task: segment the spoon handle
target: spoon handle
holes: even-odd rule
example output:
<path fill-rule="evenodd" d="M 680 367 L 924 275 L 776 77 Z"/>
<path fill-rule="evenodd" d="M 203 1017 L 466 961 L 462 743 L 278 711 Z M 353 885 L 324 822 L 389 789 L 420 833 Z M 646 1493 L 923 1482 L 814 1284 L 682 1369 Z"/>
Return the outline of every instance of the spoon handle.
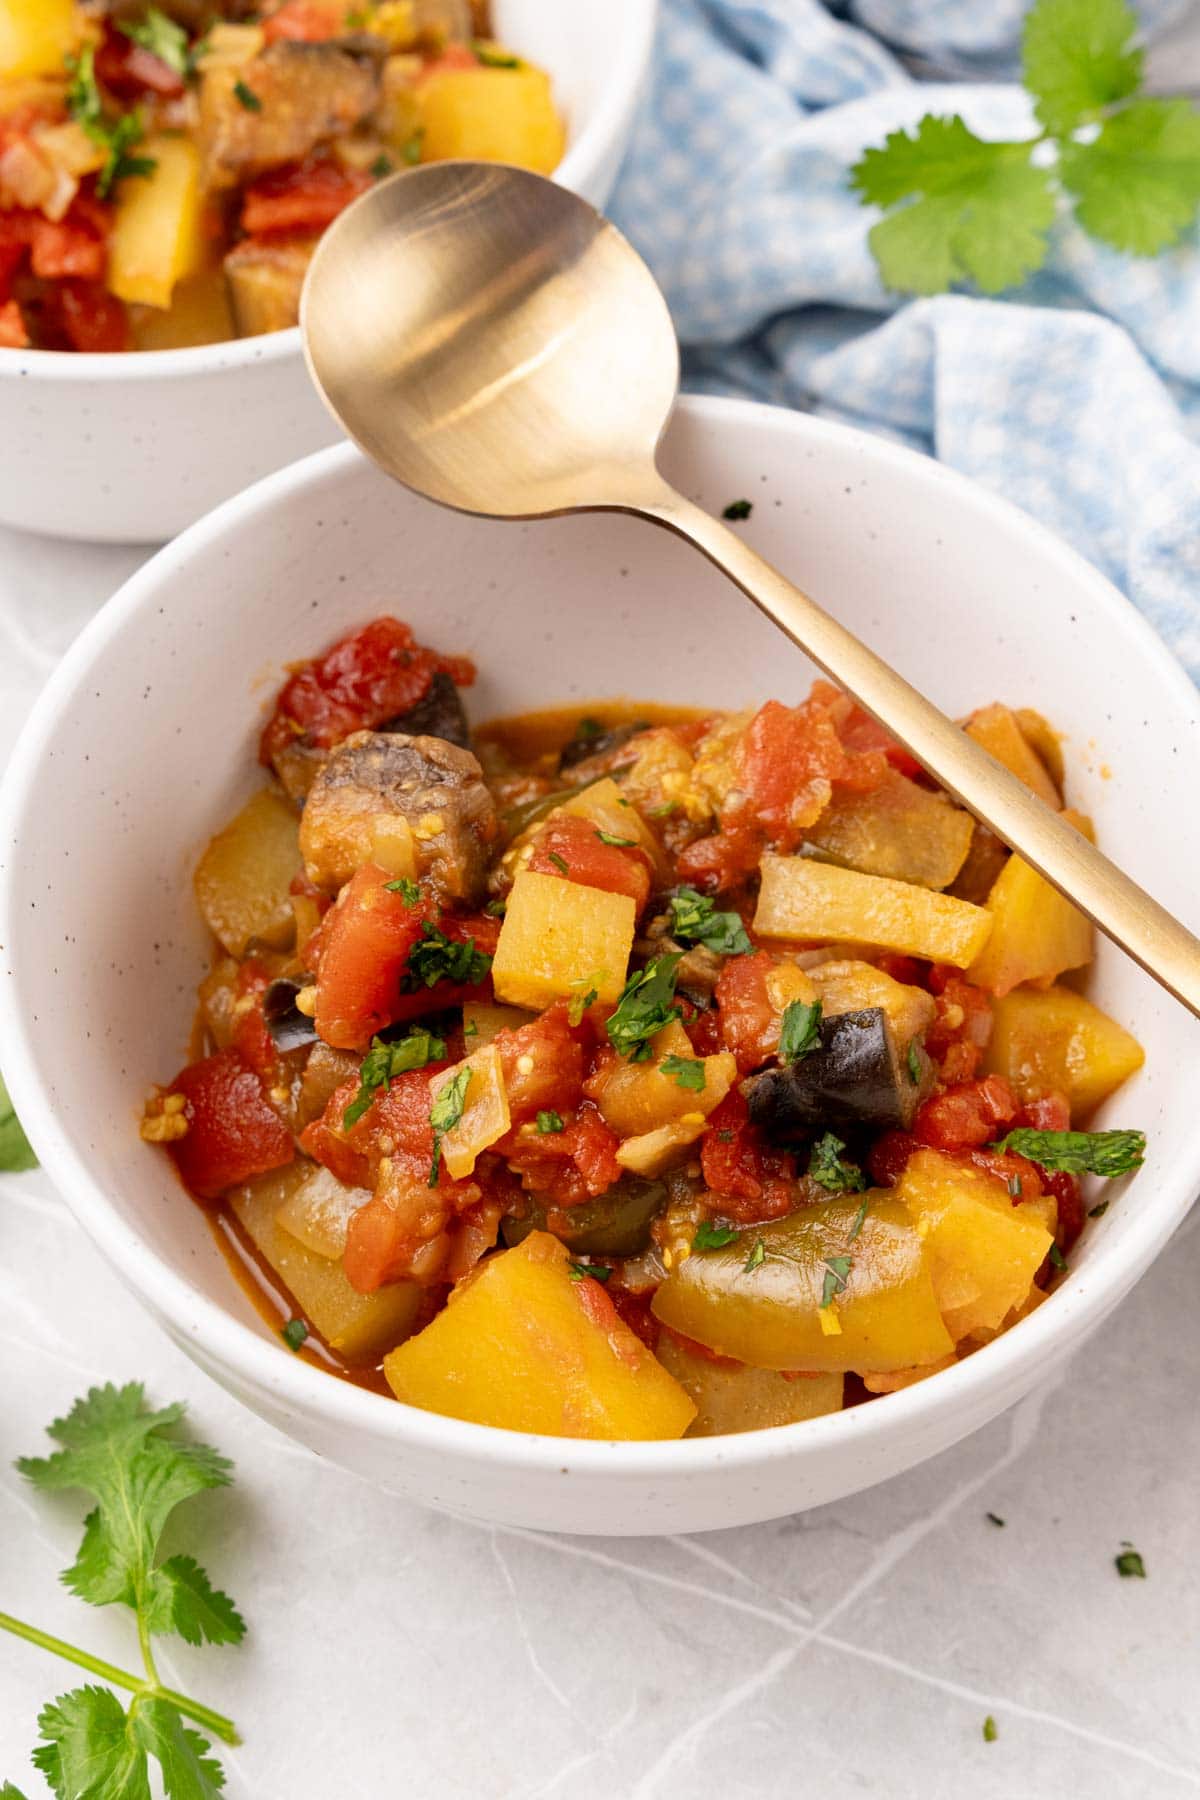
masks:
<path fill-rule="evenodd" d="M 936 781 L 1082 911 L 1149 974 L 1200 1018 L 1200 940 L 875 654 L 736 535 L 704 511 L 661 482 L 633 509 L 684 537 L 723 571 L 799 648 L 903 745 Z"/>

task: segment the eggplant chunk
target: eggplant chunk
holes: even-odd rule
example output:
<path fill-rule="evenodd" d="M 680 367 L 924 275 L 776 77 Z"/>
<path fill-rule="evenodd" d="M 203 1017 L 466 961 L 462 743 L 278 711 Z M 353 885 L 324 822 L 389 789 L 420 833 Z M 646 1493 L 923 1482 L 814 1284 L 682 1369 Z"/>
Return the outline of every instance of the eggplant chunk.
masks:
<path fill-rule="evenodd" d="M 201 78 L 199 98 L 199 135 L 208 183 L 215 188 L 235 186 L 280 165 L 301 160 L 318 145 L 352 130 L 376 105 L 380 88 L 379 60 L 373 55 L 333 44 L 284 40 L 274 43 L 244 66 L 211 68 Z M 247 106 L 238 93 L 246 87 L 257 97 L 258 107 Z"/>
<path fill-rule="evenodd" d="M 439 670 L 433 677 L 428 691 L 412 708 L 381 726 L 383 732 L 440 738 L 465 750 L 470 748 L 470 733 L 459 690 L 449 675 Z"/>
<path fill-rule="evenodd" d="M 620 748 L 635 735 L 646 729 L 645 723 L 626 723 L 601 731 L 580 728 L 572 739 L 559 752 L 559 769 L 563 773 L 593 758 L 601 758 Z"/>
<path fill-rule="evenodd" d="M 300 844 L 309 880 L 332 891 L 341 887 L 364 862 L 384 860 L 383 843 L 393 855 L 385 865 L 392 868 L 398 845 L 411 846 L 411 867 L 394 870 L 428 882 L 439 898 L 475 905 L 485 896 L 490 853 L 501 831 L 494 803 L 475 755 L 437 737 L 358 731 L 331 751 L 311 786 L 301 820 Z"/>
<path fill-rule="evenodd" d="M 648 1246 L 651 1222 L 667 1203 L 668 1193 L 665 1182 L 626 1175 L 605 1193 L 557 1215 L 553 1233 L 577 1255 L 624 1257 L 636 1256 Z M 520 1243 L 531 1231 L 551 1229 L 546 1222 L 546 1208 L 532 1195 L 525 1216 L 505 1218 L 500 1228 L 505 1242 L 510 1247 Z"/>
<path fill-rule="evenodd" d="M 761 1072 L 742 1084 L 752 1120 L 774 1141 L 790 1141 L 816 1130 L 861 1127 L 907 1129 L 928 1086 L 929 1063 L 918 1045 L 914 1061 L 921 1074 L 915 1082 L 909 1066 L 908 1045 L 898 1047 L 882 1007 L 840 1014 L 820 1021 L 820 1047 L 793 1064 Z"/>
<path fill-rule="evenodd" d="M 297 235 L 245 240 L 227 252 L 223 264 L 230 307 L 238 336 L 247 337 L 287 329 L 298 323 L 301 289 L 318 239 L 316 235 Z"/>

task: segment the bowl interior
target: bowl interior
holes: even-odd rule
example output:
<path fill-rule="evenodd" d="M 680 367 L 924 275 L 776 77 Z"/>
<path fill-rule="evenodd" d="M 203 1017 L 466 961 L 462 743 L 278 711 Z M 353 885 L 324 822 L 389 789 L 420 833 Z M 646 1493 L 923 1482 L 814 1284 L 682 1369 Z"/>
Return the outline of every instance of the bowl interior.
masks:
<path fill-rule="evenodd" d="M 6 791 L 0 886 L 5 975 L 4 1066 L 39 1151 L 126 1274 L 162 1310 L 155 1263 L 266 1337 L 162 1157 L 140 1145 L 136 1127 L 144 1094 L 181 1065 L 207 945 L 192 903 L 190 874 L 205 840 L 260 781 L 255 741 L 282 667 L 386 609 L 410 621 L 425 640 L 475 657 L 481 676 L 469 699 L 476 720 L 530 706 L 616 695 L 727 706 L 801 697 L 815 671 L 704 561 L 664 532 L 615 515 L 513 525 L 470 520 L 416 500 L 342 448 L 272 478 L 189 531 L 142 570 L 83 635 L 51 682 L 13 764 Z M 712 510 L 742 495 L 753 501 L 750 540 L 955 714 L 994 698 L 1040 708 L 1064 733 L 1070 797 L 1096 818 L 1101 843 L 1194 926 L 1198 922 L 1196 841 L 1188 829 L 1198 728 L 1195 692 L 1135 613 L 1055 539 L 952 475 L 876 439 L 749 404 L 695 400 L 681 404 L 664 450 L 667 475 Z M 1181 1216 L 1200 1174 L 1200 1139 L 1190 1073 L 1195 1024 L 1118 953 L 1102 943 L 1089 991 L 1146 1043 L 1148 1066 L 1120 1095 L 1111 1120 L 1149 1131 L 1148 1163 L 1087 1235 L 1063 1291 L 1019 1332 L 1094 1314 L 1126 1287 Z M 380 1430 L 402 1411 L 378 1400 Z M 995 1345 L 967 1365 L 983 1372 Z"/>

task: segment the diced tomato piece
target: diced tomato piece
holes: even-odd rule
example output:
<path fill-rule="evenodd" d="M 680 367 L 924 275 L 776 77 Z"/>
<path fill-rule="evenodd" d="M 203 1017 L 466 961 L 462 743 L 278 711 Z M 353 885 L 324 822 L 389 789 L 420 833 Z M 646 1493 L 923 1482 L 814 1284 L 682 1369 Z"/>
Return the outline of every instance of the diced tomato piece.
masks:
<path fill-rule="evenodd" d="M 375 1125 L 374 1108 L 369 1109 L 363 1120 L 348 1132 L 344 1126 L 344 1114 L 358 1093 L 358 1080 L 349 1080 L 338 1087 L 331 1096 L 322 1115 L 308 1124 L 300 1135 L 299 1142 L 302 1150 L 331 1171 L 339 1181 L 352 1188 L 365 1188 L 371 1185 Z"/>
<path fill-rule="evenodd" d="M 995 1074 L 950 1087 L 926 1100 L 918 1110 L 913 1126 L 913 1133 L 921 1143 L 937 1149 L 950 1151 L 979 1148 L 1003 1136 L 1014 1124 L 1020 1112 L 1020 1105 L 1008 1079 Z"/>
<path fill-rule="evenodd" d="M 20 308 L 15 300 L 9 300 L 0 305 L 0 347 L 21 349 L 29 346 L 30 340 Z"/>
<path fill-rule="evenodd" d="M 1025 1102 L 1019 1123 L 1032 1129 L 1042 1131 L 1062 1131 L 1070 1129 L 1071 1119 L 1070 1101 L 1065 1094 L 1053 1090 L 1043 1096 Z"/>
<path fill-rule="evenodd" d="M 661 1328 L 651 1309 L 651 1297 L 647 1294 L 634 1294 L 620 1287 L 606 1289 L 618 1316 L 631 1331 L 653 1351 L 657 1344 Z"/>
<path fill-rule="evenodd" d="M 640 847 L 611 845 L 601 838 L 597 827 L 591 821 L 567 815 L 551 820 L 539 835 L 528 864 L 529 870 L 559 876 L 575 883 L 632 897 L 640 914 L 649 900 L 652 883 L 652 873 L 648 857 Z"/>
<path fill-rule="evenodd" d="M 866 1166 L 873 1185 L 886 1188 L 895 1185 L 912 1155 L 923 1147 L 911 1133 L 898 1130 L 888 1130 L 873 1143 L 866 1158 Z"/>
<path fill-rule="evenodd" d="M 292 1136 L 265 1097 L 259 1077 L 232 1047 L 185 1068 L 172 1083 L 169 1092 L 184 1095 L 188 1134 L 167 1144 L 183 1182 L 195 1197 L 213 1201 L 229 1188 L 291 1161 L 295 1153 Z"/>
<path fill-rule="evenodd" d="M 584 1049 L 591 1027 L 569 1025 L 567 1003 L 557 1001 L 549 1010 L 517 1029 L 502 1029 L 493 1040 L 500 1057 L 513 1127 L 532 1121 L 541 1110 L 569 1113 L 580 1103 L 584 1073 Z"/>
<path fill-rule="evenodd" d="M 567 1117 L 562 1133 L 509 1134 L 500 1147 L 512 1170 L 520 1175 L 525 1189 L 546 1198 L 555 1208 L 568 1209 L 607 1191 L 621 1178 L 623 1171 L 615 1156 L 620 1141 L 605 1125 L 597 1109 L 585 1099 L 573 1118 Z"/>
<path fill-rule="evenodd" d="M 330 160 L 319 159 L 270 172 L 257 180 L 245 190 L 242 217 L 242 229 L 251 236 L 322 230 L 374 182 L 368 173 L 347 168 Z"/>
<path fill-rule="evenodd" d="M 882 971 L 901 984 L 922 987 L 927 986 L 928 966 L 915 958 L 897 953 L 884 952 L 877 956 L 876 964 Z"/>
<path fill-rule="evenodd" d="M 770 700 L 755 714 L 735 753 L 736 786 L 746 793 L 755 819 L 779 850 L 794 850 L 802 840 L 804 829 L 818 818 L 831 797 L 831 778 L 846 769 L 847 757 L 825 710 L 809 702 L 790 708 Z"/>
<path fill-rule="evenodd" d="M 683 1023 L 693 1049 L 698 1056 L 706 1056 L 719 1053 L 725 1046 L 722 1034 L 720 1013 L 715 1005 L 702 1011 L 683 1001 Z"/>
<path fill-rule="evenodd" d="M 1083 1228 L 1084 1216 L 1081 1184 L 1077 1176 L 1067 1171 L 1052 1171 L 1040 1169 L 1041 1178 L 1046 1190 L 1054 1194 L 1058 1205 L 1056 1241 L 1062 1251 L 1067 1252 L 1078 1238 Z"/>
<path fill-rule="evenodd" d="M 759 1222 L 780 1217 L 795 1209 L 794 1161 L 790 1154 L 768 1148 L 756 1127 L 750 1123 L 747 1103 L 739 1091 L 734 1088 L 711 1114 L 708 1128 L 701 1141 L 701 1165 L 706 1184 L 713 1193 L 720 1196 L 720 1210 L 737 1223 Z"/>
<path fill-rule="evenodd" d="M 867 713 L 843 696 L 839 696 L 848 709 L 844 717 L 837 721 L 838 735 L 846 750 L 853 755 L 873 757 L 881 754 L 892 768 L 910 778 L 923 776 L 921 765 Z M 827 684 L 817 683 L 812 691 L 815 698 L 819 688 Z M 838 690 L 829 690 L 836 695 Z"/>
<path fill-rule="evenodd" d="M 994 1018 L 989 997 L 982 989 L 969 982 L 959 971 L 935 964 L 929 971 L 929 989 L 935 996 L 937 1011 L 926 1035 L 925 1046 L 930 1057 L 939 1065 L 942 1080 L 951 1085 L 968 1081 L 975 1073 L 993 1030 Z"/>
<path fill-rule="evenodd" d="M 1007 1186 L 1015 1204 L 1038 1198 L 1046 1191 L 1041 1169 L 1025 1157 L 1015 1153 L 976 1148 L 964 1153 L 974 1165 L 995 1176 Z"/>
<path fill-rule="evenodd" d="M 476 676 L 473 664 L 466 658 L 442 655 L 417 644 L 408 625 L 386 615 L 342 639 L 320 658 L 298 666 L 281 692 L 262 740 L 261 759 L 268 764 L 274 753 L 301 735 L 319 748 L 330 748 L 354 731 L 375 729 L 410 709 L 427 694 L 435 672 L 446 672 L 458 686 L 469 686 Z"/>
<path fill-rule="evenodd" d="M 285 0 L 284 4 L 262 21 L 262 28 L 267 43 L 288 40 L 306 42 L 319 42 L 339 36 L 344 32 L 347 8 L 341 0 Z"/>
<path fill-rule="evenodd" d="M 280 1056 L 267 1028 L 263 1008 L 263 998 L 272 978 L 270 971 L 260 963 L 250 958 L 238 970 L 235 990 L 233 1046 L 264 1083 L 273 1084 L 280 1080 L 282 1071 Z"/>
<path fill-rule="evenodd" d="M 722 1036 L 726 1047 L 734 1053 L 740 1074 L 750 1074 L 778 1051 L 780 1011 L 771 999 L 767 979 L 782 966 L 781 959 L 769 951 L 756 952 L 727 959 L 717 981 L 714 995 L 719 1011 Z"/>
<path fill-rule="evenodd" d="M 166 62 L 109 24 L 104 39 L 95 54 L 94 69 L 99 82 L 121 100 L 135 101 L 149 93 L 165 98 L 178 98 L 186 91 L 183 77 Z"/>
<path fill-rule="evenodd" d="M 128 349 L 130 344 L 128 317 L 124 304 L 109 292 L 100 282 L 66 278 L 56 284 L 49 299 L 63 333 L 75 351 L 82 353 L 119 353 Z"/>
<path fill-rule="evenodd" d="M 766 841 L 762 832 L 753 826 L 727 830 L 695 840 L 680 851 L 677 861 L 679 879 L 703 890 L 721 892 L 737 886 L 750 874 L 758 869 Z"/>
<path fill-rule="evenodd" d="M 366 1049 L 372 1035 L 400 1017 L 401 986 L 410 953 L 431 915 L 426 905 L 408 906 L 401 893 L 389 891 L 386 884 L 393 879 L 384 869 L 368 863 L 355 874 L 321 924 L 315 1021 L 320 1038 L 337 1049 Z M 425 1011 L 433 1003 L 423 1001 Z"/>
<path fill-rule="evenodd" d="M 32 270 L 37 277 L 48 280 L 76 277 L 86 281 L 101 281 L 105 273 L 107 258 L 105 237 L 96 227 L 94 215 L 80 205 L 77 199 L 62 221 L 54 222 L 37 213 L 30 216 L 29 237 Z"/>
<path fill-rule="evenodd" d="M 350 1215 L 342 1268 L 352 1286 L 360 1293 L 372 1293 L 382 1286 L 406 1276 L 411 1260 L 411 1239 L 396 1211 L 382 1195 L 376 1195 Z"/>

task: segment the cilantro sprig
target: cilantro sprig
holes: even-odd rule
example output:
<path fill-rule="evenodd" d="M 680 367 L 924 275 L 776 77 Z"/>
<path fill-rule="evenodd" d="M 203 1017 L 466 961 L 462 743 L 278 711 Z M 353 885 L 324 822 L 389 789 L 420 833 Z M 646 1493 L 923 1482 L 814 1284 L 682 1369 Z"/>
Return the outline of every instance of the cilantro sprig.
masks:
<path fill-rule="evenodd" d="M 649 1039 L 673 1020 L 680 1016 L 680 1008 L 674 1001 L 675 984 L 681 953 L 675 952 L 660 956 L 632 975 L 627 982 L 615 1009 L 607 1021 L 607 1034 L 614 1049 L 635 1061 L 646 1061 L 650 1054 Z"/>
<path fill-rule="evenodd" d="M 811 1003 L 797 1000 L 789 1003 L 782 1013 L 779 1052 L 780 1062 L 791 1063 L 801 1060 L 820 1046 L 820 1027 L 822 1016 L 822 1004 L 819 999 Z"/>
<path fill-rule="evenodd" d="M 728 956 L 746 954 L 752 950 L 752 945 L 740 916 L 735 912 L 718 912 L 712 899 L 689 887 L 682 887 L 671 898 L 672 934 L 680 942 L 699 944 L 719 954 Z"/>
<path fill-rule="evenodd" d="M 1143 1164 L 1146 1146 L 1145 1133 L 1135 1130 L 1110 1130 L 1092 1133 L 1069 1131 L 1043 1131 L 1021 1128 L 1010 1132 L 992 1148 L 1019 1154 L 1047 1169 L 1114 1178 L 1134 1171 Z"/>
<path fill-rule="evenodd" d="M 142 18 L 132 21 L 118 21 L 118 30 L 133 42 L 153 55 L 186 82 L 194 78 L 195 71 L 187 32 L 158 8 L 152 5 L 147 7 Z"/>
<path fill-rule="evenodd" d="M 105 200 L 117 182 L 128 177 L 151 175 L 157 166 L 156 158 L 129 154 L 145 135 L 141 112 L 137 109 L 115 116 L 107 113 L 95 73 L 95 47 L 87 43 L 77 57 L 68 58 L 67 67 L 71 78 L 67 93 L 67 110 L 93 143 L 105 151 L 105 160 L 96 178 L 96 195 Z"/>
<path fill-rule="evenodd" d="M 360 1067 L 360 1085 L 357 1093 L 343 1113 L 343 1129 L 348 1130 L 359 1121 L 371 1106 L 378 1092 L 400 1074 L 425 1067 L 430 1062 L 441 1060 L 446 1054 L 446 1042 L 422 1027 L 416 1027 L 398 1041 L 389 1043 L 376 1036 Z"/>
<path fill-rule="evenodd" d="M 421 939 L 412 947 L 407 960 L 407 973 L 403 982 L 404 991 L 417 991 L 423 986 L 431 988 L 443 981 L 472 986 L 480 984 L 491 968 L 492 957 L 476 948 L 473 936 L 463 940 L 451 939 L 439 928 L 426 921 L 421 924 Z"/>
<path fill-rule="evenodd" d="M 913 131 L 898 130 L 864 153 L 851 172 L 851 184 L 864 202 L 884 210 L 868 239 L 885 284 L 896 291 L 930 295 L 969 281 L 988 294 L 1018 287 L 1044 263 L 1061 193 L 1069 196 L 1079 222 L 1089 234 L 1121 252 L 1150 257 L 1179 242 L 1200 210 L 1200 111 L 1186 100 L 1142 97 L 1143 52 L 1134 44 L 1139 20 L 1125 0 L 1036 0 L 1025 18 L 1022 74 L 1042 129 L 1036 136 L 1014 141 L 982 140 L 958 117 L 923 116 Z"/>
<path fill-rule="evenodd" d="M 433 1129 L 433 1151 L 428 1186 L 433 1189 L 438 1185 L 441 1163 L 443 1137 L 461 1122 L 465 1108 L 466 1097 L 472 1076 L 471 1068 L 464 1065 L 457 1070 L 438 1091 L 431 1102 L 430 1123 Z"/>
<path fill-rule="evenodd" d="M 214 1450 L 179 1437 L 182 1405 L 150 1410 L 140 1384 L 94 1388 L 47 1429 L 60 1447 L 50 1456 L 21 1458 L 16 1467 L 42 1493 L 79 1487 L 93 1497 L 77 1559 L 62 1577 L 69 1590 L 93 1605 L 123 1604 L 135 1614 L 145 1672 L 137 1675 L 1 1612 L 0 1629 L 61 1657 L 111 1685 L 84 1685 L 56 1697 L 38 1715 L 41 1738 L 31 1758 L 58 1798 L 150 1795 L 149 1760 L 155 1759 L 170 1800 L 217 1800 L 225 1777 L 202 1730 L 232 1746 L 241 1741 L 231 1720 L 160 1681 L 151 1640 L 174 1633 L 194 1645 L 240 1643 L 245 1624 L 229 1596 L 217 1589 L 195 1559 L 180 1552 L 160 1560 L 160 1540 L 178 1505 L 202 1492 L 230 1485 L 232 1465 Z M 132 1694 L 127 1709 L 112 1688 Z"/>

